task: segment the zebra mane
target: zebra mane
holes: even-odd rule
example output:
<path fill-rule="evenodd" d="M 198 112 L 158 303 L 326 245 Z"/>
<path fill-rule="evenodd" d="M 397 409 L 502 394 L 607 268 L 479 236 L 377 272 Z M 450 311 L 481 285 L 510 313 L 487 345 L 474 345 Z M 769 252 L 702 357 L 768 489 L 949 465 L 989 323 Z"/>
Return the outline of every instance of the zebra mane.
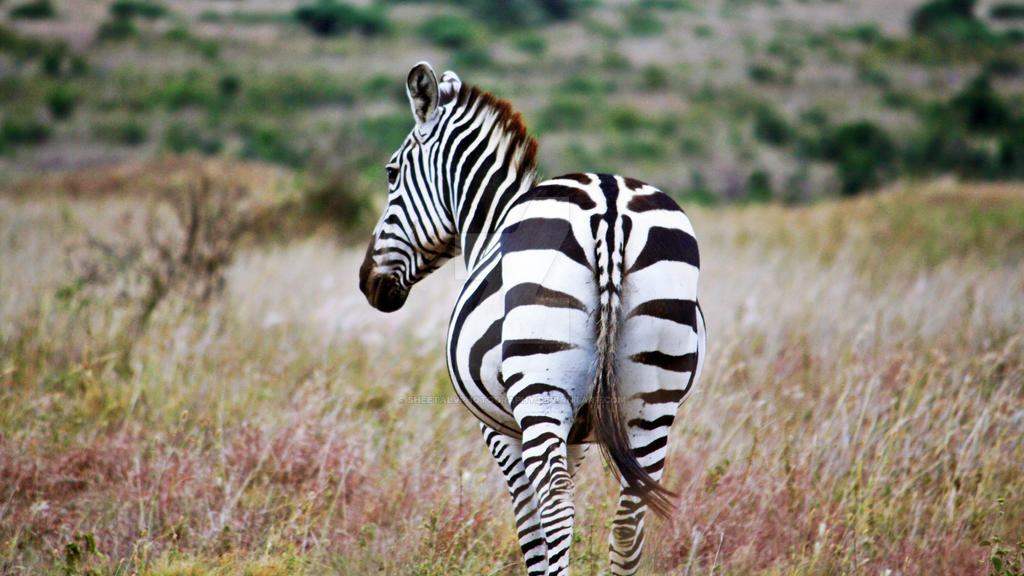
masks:
<path fill-rule="evenodd" d="M 521 113 L 515 111 L 510 103 L 476 86 L 463 86 L 458 95 L 457 106 L 472 109 L 475 105 L 494 114 L 494 127 L 508 138 L 508 146 L 515 151 L 513 157 L 516 163 L 514 167 L 517 173 L 527 175 L 532 179 L 536 171 L 536 156 L 539 145 L 536 139 L 530 135 L 522 119 Z"/>

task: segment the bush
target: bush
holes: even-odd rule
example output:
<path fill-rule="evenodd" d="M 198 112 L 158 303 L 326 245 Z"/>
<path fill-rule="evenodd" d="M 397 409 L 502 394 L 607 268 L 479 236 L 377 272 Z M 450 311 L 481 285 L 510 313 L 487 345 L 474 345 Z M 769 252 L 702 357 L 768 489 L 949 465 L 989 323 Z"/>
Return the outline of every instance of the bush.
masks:
<path fill-rule="evenodd" d="M 66 45 L 62 43 L 56 43 L 46 48 L 40 56 L 40 66 L 45 74 L 52 77 L 56 77 L 61 74 L 63 66 L 68 50 Z"/>
<path fill-rule="evenodd" d="M 911 29 L 918 34 L 931 34 L 944 27 L 974 20 L 974 7 L 977 0 L 932 0 L 925 3 L 915 10 L 911 17 Z"/>
<path fill-rule="evenodd" d="M 642 85 L 645 89 L 652 90 L 660 90 L 668 87 L 668 75 L 664 69 L 655 65 L 647 65 L 642 71 Z"/>
<path fill-rule="evenodd" d="M 911 29 L 915 34 L 931 36 L 941 41 L 961 43 L 988 41 L 992 40 L 994 36 L 984 22 L 975 18 L 974 11 L 976 0 L 933 0 L 922 5 L 911 16 Z"/>
<path fill-rule="evenodd" d="M 112 18 L 101 23 L 98 28 L 96 35 L 98 40 L 105 41 L 120 41 L 131 37 L 137 34 L 137 29 L 134 24 L 130 19 L 122 18 Z"/>
<path fill-rule="evenodd" d="M 623 137 L 614 139 L 605 146 L 603 152 L 605 156 L 627 161 L 655 161 L 663 159 L 666 155 L 665 147 L 660 140 L 656 141 L 647 138 L 628 135 Z"/>
<path fill-rule="evenodd" d="M 56 13 L 51 0 L 31 0 L 31 1 L 20 4 L 11 8 L 9 15 L 12 19 L 46 19 L 55 17 Z"/>
<path fill-rule="evenodd" d="M 444 14 L 434 16 L 426 20 L 419 28 L 419 35 L 425 40 L 439 46 L 452 49 L 463 49 L 475 45 L 480 36 L 480 32 L 474 23 L 460 16 Z"/>
<path fill-rule="evenodd" d="M 362 119 L 358 126 L 359 134 L 352 139 L 357 142 L 364 142 L 374 146 L 377 151 L 384 154 L 389 154 L 396 150 L 409 135 L 414 122 L 407 112 Z"/>
<path fill-rule="evenodd" d="M 93 129 L 93 133 L 98 139 L 116 144 L 120 144 L 132 146 L 138 145 L 144 142 L 148 139 L 148 130 L 145 124 L 135 117 L 118 119 L 98 124 Z"/>
<path fill-rule="evenodd" d="M 1016 129 L 1008 131 L 1002 138 L 1000 142 L 999 157 L 999 168 L 1002 175 L 1009 178 L 1020 179 L 1024 178 L 1024 125 L 1018 125 Z"/>
<path fill-rule="evenodd" d="M 555 96 L 547 107 L 541 113 L 541 128 L 545 130 L 571 129 L 584 127 L 589 115 L 589 105 L 578 97 L 566 96 Z"/>
<path fill-rule="evenodd" d="M 163 144 L 168 150 L 179 154 L 189 151 L 198 151 L 205 154 L 216 154 L 222 149 L 223 145 L 220 139 L 215 136 L 203 133 L 199 129 L 175 122 L 165 133 L 163 139 Z"/>
<path fill-rule="evenodd" d="M 242 151 L 242 157 L 254 159 L 295 167 L 301 166 L 307 155 L 298 145 L 292 136 L 292 132 L 275 125 L 267 124 L 259 124 L 248 129 Z"/>
<path fill-rule="evenodd" d="M 765 104 L 754 108 L 754 135 L 760 140 L 769 144 L 780 146 L 786 144 L 791 140 L 792 134 L 792 130 L 786 120 L 768 104 Z"/>
<path fill-rule="evenodd" d="M 765 170 L 760 168 L 753 171 L 748 178 L 746 188 L 746 195 L 748 200 L 756 202 L 769 202 L 773 197 L 773 192 L 770 174 Z"/>
<path fill-rule="evenodd" d="M 1024 5 L 1018 4 L 997 4 L 992 7 L 989 13 L 991 18 L 1005 20 L 1017 20 L 1024 19 Z"/>
<path fill-rule="evenodd" d="M 869 121 L 860 121 L 840 126 L 826 139 L 825 152 L 826 156 L 837 161 L 842 194 L 847 196 L 857 194 L 867 189 L 876 188 L 891 176 L 895 163 L 896 147 L 887 133 Z"/>
<path fill-rule="evenodd" d="M 58 85 L 51 88 L 46 95 L 45 100 L 49 110 L 53 118 L 60 120 L 70 117 L 78 101 L 78 94 L 70 88 L 64 85 Z"/>
<path fill-rule="evenodd" d="M 747 71 L 747 75 L 749 79 L 757 83 L 771 83 L 780 82 L 783 78 L 782 74 L 769 64 L 756 62 L 748 65 Z"/>
<path fill-rule="evenodd" d="M 623 106 L 619 106 L 611 110 L 608 114 L 608 121 L 610 126 L 613 130 L 628 133 L 632 133 L 644 128 L 649 124 L 642 113 L 635 108 Z"/>
<path fill-rule="evenodd" d="M 811 137 L 801 140 L 800 155 L 805 158 L 826 160 L 836 163 L 841 186 L 840 192 L 844 195 L 855 195 L 866 189 L 876 187 L 893 176 L 897 165 L 898 150 L 893 140 L 885 131 L 869 121 L 855 121 L 831 129 L 823 127 L 817 139 Z"/>
<path fill-rule="evenodd" d="M 631 35 L 638 36 L 653 36 L 661 34 L 665 31 L 665 26 L 661 19 L 649 10 L 638 8 L 627 9 L 625 16 L 626 29 Z"/>
<path fill-rule="evenodd" d="M 128 19 L 136 17 L 140 17 L 152 20 L 166 16 L 168 12 L 167 8 L 161 3 L 141 0 L 117 0 L 110 5 L 109 11 L 112 17 L 116 19 Z"/>
<path fill-rule="evenodd" d="M 214 86 L 196 69 L 191 69 L 182 75 L 173 77 L 165 82 L 158 95 L 161 100 L 173 111 L 191 106 L 206 107 L 211 107 L 217 100 Z"/>
<path fill-rule="evenodd" d="M 315 34 L 321 36 L 337 36 L 346 34 L 352 31 L 358 31 L 369 36 L 384 34 L 389 30 L 386 14 L 379 8 L 370 8 L 363 10 L 351 5 L 333 0 L 318 0 L 314 2 L 302 4 L 295 8 L 292 14 L 294 19 L 308 28 Z"/>
<path fill-rule="evenodd" d="M 968 130 L 974 130 L 984 132 L 997 132 L 1003 129 L 1011 122 L 1012 116 L 1010 109 L 992 88 L 987 75 L 981 75 L 976 78 L 962 91 L 951 99 L 950 106 L 952 114 L 962 122 Z"/>
<path fill-rule="evenodd" d="M 514 36 L 511 40 L 513 46 L 518 50 L 524 53 L 535 57 L 543 55 L 547 49 L 547 43 L 543 37 L 533 32 L 522 32 Z"/>
<path fill-rule="evenodd" d="M 9 116 L 4 118 L 0 127 L 0 140 L 8 143 L 17 144 L 28 144 L 33 145 L 42 143 L 49 139 L 52 135 L 52 128 L 48 125 L 33 118 L 13 118 Z"/>
<path fill-rule="evenodd" d="M 492 65 L 492 60 L 490 52 L 484 46 L 472 46 L 458 50 L 452 55 L 452 66 L 458 69 L 464 69 L 469 70 L 486 68 Z"/>

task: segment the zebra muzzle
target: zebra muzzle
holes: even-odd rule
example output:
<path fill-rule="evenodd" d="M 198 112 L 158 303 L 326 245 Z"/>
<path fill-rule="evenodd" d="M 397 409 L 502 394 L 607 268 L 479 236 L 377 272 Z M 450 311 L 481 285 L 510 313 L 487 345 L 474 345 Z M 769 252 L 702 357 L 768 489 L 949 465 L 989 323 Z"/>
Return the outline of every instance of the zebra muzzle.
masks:
<path fill-rule="evenodd" d="M 373 307 L 383 312 L 394 312 L 403 306 L 408 295 L 408 290 L 403 287 L 394 274 L 379 274 L 374 271 L 374 265 L 371 255 L 367 253 L 367 257 L 360 268 L 359 275 L 359 283 L 360 289 Z"/>

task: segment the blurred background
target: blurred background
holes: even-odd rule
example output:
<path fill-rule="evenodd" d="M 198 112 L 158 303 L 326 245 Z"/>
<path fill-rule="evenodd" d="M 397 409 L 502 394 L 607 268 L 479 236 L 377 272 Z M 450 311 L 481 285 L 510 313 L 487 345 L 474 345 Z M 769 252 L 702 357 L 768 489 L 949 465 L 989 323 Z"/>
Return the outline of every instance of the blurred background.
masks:
<path fill-rule="evenodd" d="M 643 575 L 957 574 L 1015 576 L 1024 569 L 1024 0 L 452 0 L 0 0 L 0 575 L 290 576 L 296 574 L 523 575 L 524 571 L 504 482 L 483 445 L 476 422 L 453 396 L 444 357 L 446 322 L 466 272 L 455 261 L 414 287 L 404 310 L 385 315 L 371 308 L 355 284 L 366 241 L 387 193 L 383 166 L 413 125 L 403 83 L 410 66 L 424 59 L 512 102 L 538 140 L 541 177 L 573 171 L 619 172 L 654 184 L 679 200 L 692 220 L 701 249 L 700 300 L 708 322 L 709 352 L 702 382 L 680 410 L 670 438 L 664 483 L 678 492 L 679 513 L 665 521 L 650 519 Z M 571 556 L 577 574 L 602 574 L 617 485 L 593 449 L 577 481 L 577 531 Z"/>
<path fill-rule="evenodd" d="M 6 0 L 0 25 L 0 181 L 182 153 L 250 159 L 286 167 L 311 178 L 317 200 L 348 222 L 365 222 L 360 200 L 380 196 L 382 164 L 411 128 L 402 80 L 410 65 L 422 59 L 512 101 L 541 143 L 541 171 L 549 176 L 581 170 L 624 172 L 642 177 L 680 198 L 707 203 L 769 200 L 790 203 L 870 191 L 899 178 L 924 178 L 950 174 L 973 181 L 1024 178 L 1024 4 L 1015 1 L 691 0 L 510 0 L 506 2 L 416 0 L 277 2 L 250 0 L 174 1 Z"/>

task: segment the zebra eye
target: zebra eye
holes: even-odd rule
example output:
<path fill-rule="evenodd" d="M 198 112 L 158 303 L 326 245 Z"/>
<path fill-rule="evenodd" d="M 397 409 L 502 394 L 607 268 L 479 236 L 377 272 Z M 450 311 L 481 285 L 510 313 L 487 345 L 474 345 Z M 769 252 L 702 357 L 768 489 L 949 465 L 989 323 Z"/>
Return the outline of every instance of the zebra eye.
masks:
<path fill-rule="evenodd" d="M 390 165 L 386 167 L 386 172 L 388 183 L 391 185 L 395 184 L 398 178 L 399 172 L 398 167 Z"/>

